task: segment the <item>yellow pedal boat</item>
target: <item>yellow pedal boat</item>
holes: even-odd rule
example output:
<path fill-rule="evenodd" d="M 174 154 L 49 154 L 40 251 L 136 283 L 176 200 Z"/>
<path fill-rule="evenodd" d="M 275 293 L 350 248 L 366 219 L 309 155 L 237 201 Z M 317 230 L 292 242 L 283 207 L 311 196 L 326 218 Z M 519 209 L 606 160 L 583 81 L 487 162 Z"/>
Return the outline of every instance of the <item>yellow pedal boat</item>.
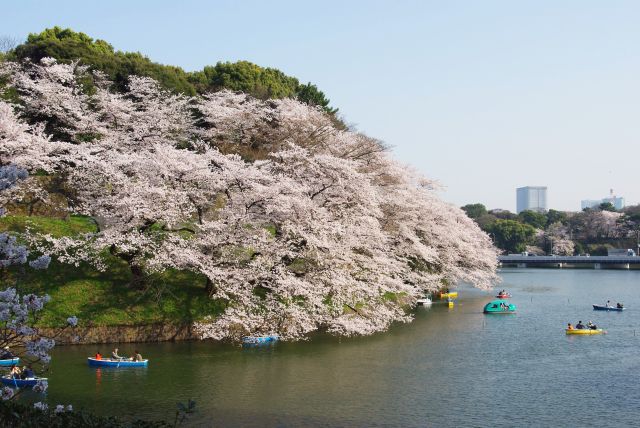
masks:
<path fill-rule="evenodd" d="M 440 293 L 440 298 L 443 299 L 454 299 L 458 297 L 458 292 L 449 292 L 447 293 Z"/>
<path fill-rule="evenodd" d="M 575 329 L 565 329 L 567 335 L 573 334 L 578 335 L 585 335 L 602 334 L 606 332 L 602 329 L 577 329 L 573 328 Z"/>

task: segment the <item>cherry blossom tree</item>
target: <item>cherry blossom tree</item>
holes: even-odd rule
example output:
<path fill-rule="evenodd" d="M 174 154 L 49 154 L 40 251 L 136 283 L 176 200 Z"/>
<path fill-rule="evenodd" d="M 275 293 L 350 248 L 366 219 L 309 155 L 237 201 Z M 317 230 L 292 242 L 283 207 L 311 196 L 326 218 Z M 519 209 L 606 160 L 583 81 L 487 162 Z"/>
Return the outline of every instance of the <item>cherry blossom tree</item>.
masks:
<path fill-rule="evenodd" d="M 386 329 L 393 322 L 411 320 L 408 308 L 424 293 L 465 282 L 487 289 L 495 281 L 496 253 L 489 238 L 461 210 L 438 199 L 433 191 L 437 185 L 392 159 L 382 143 L 363 134 L 338 128 L 324 111 L 294 100 L 256 100 L 244 94 L 223 91 L 193 98 L 167 93 L 152 79 L 132 77 L 125 93 L 114 92 L 108 79 L 77 64 L 59 64 L 48 58 L 39 63 L 7 63 L 0 67 L 21 98 L 20 107 L 0 102 L 0 153 L 4 159 L 30 171 L 42 170 L 65 180 L 69 212 L 92 216 L 100 227 L 97 233 L 75 238 L 31 237 L 32 247 L 73 265 L 86 261 L 103 268 L 105 249 L 129 263 L 134 286 L 145 286 L 145 275 L 170 269 L 192 270 L 207 278 L 207 293 L 225 305 L 224 314 L 197 322 L 196 329 L 203 338 L 236 339 L 245 334 L 274 333 L 294 340 L 320 328 L 339 335 L 368 334 Z M 28 179 L 16 187 L 10 198 L 38 185 Z"/>
<path fill-rule="evenodd" d="M 570 234 L 568 228 L 560 222 L 556 222 L 549 226 L 544 234 L 544 239 L 550 242 L 552 253 L 558 255 L 569 256 L 574 254 L 575 243 L 570 238 Z"/>

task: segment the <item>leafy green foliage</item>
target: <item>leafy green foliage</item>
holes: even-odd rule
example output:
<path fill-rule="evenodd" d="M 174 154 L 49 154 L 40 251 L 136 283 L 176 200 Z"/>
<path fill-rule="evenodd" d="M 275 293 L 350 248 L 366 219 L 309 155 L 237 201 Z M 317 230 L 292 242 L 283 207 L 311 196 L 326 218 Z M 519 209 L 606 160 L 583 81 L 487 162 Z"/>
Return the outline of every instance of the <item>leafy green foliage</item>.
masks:
<path fill-rule="evenodd" d="M 194 73 L 192 80 L 196 82 L 200 91 L 227 89 L 249 93 L 261 99 L 295 97 L 297 88 L 299 84 L 297 79 L 287 76 L 279 70 L 271 68 L 264 68 L 247 61 L 239 61 L 235 63 L 220 62 L 213 66 L 205 66 L 202 72 Z"/>
<path fill-rule="evenodd" d="M 478 203 L 473 204 L 469 204 L 460 208 L 466 213 L 469 218 L 475 219 L 488 214 L 488 212 L 484 204 Z"/>
<path fill-rule="evenodd" d="M 517 220 L 518 216 L 515 214 L 507 210 L 497 209 L 493 209 L 495 210 L 490 210 L 489 213 L 499 219 L 506 220 Z"/>
<path fill-rule="evenodd" d="M 115 82 L 116 90 L 125 91 L 129 75 L 147 76 L 155 79 L 165 88 L 172 91 L 191 95 L 224 89 L 244 92 L 261 99 L 276 98 L 297 98 L 306 103 L 319 106 L 333 115 L 337 110 L 330 107 L 329 102 L 324 93 L 311 83 L 302 84 L 294 77 L 288 76 L 278 69 L 261 67 L 248 61 L 228 62 L 219 62 L 214 66 L 205 66 L 203 70 L 189 73 L 179 67 L 155 63 L 139 52 L 123 52 L 114 50 L 113 46 L 103 40 L 95 40 L 83 33 L 58 27 L 54 27 L 37 34 L 30 34 L 25 43 L 21 44 L 8 54 L 9 59 L 30 59 L 35 62 L 45 57 L 52 57 L 62 62 L 78 61 L 104 73 Z M 92 85 L 87 81 L 88 88 Z"/>
<path fill-rule="evenodd" d="M 614 206 L 611 202 L 604 202 L 599 205 L 598 208 L 603 211 L 608 211 L 615 212 L 616 210 Z"/>
<path fill-rule="evenodd" d="M 547 216 L 543 213 L 527 210 L 519 213 L 518 216 L 519 220 L 523 223 L 532 226 L 537 229 L 544 229 L 547 224 Z"/>
<path fill-rule="evenodd" d="M 524 224 L 514 220 L 497 220 L 490 226 L 490 231 L 493 235 L 495 244 L 500 248 L 512 253 L 521 252 L 525 250 L 527 245 L 531 243 L 537 230 L 532 226 L 528 224 Z"/>
<path fill-rule="evenodd" d="M 553 209 L 549 209 L 546 215 L 547 219 L 546 225 L 548 226 L 558 222 L 564 224 L 566 224 L 567 220 L 567 215 L 565 212 L 559 211 Z"/>
<path fill-rule="evenodd" d="M 296 95 L 299 100 L 308 104 L 322 107 L 326 111 L 331 114 L 334 114 L 338 112 L 338 109 L 330 107 L 330 100 L 326 98 L 325 94 L 316 87 L 318 86 L 311 84 L 309 81 L 307 84 L 299 85 L 297 89 Z"/>
<path fill-rule="evenodd" d="M 195 95 L 195 90 L 188 78 L 189 74 L 180 68 L 156 63 L 140 53 L 114 51 L 113 47 L 104 40 L 94 40 L 86 34 L 68 29 L 55 27 L 36 34 L 30 34 L 26 42 L 16 47 L 13 52 L 9 54 L 9 58 L 23 59 L 28 58 L 35 62 L 45 57 L 52 57 L 63 62 L 68 62 L 79 59 L 82 63 L 90 65 L 95 69 L 103 72 L 116 83 L 117 89 L 124 89 L 129 75 L 149 76 L 159 81 L 165 88 L 191 95 Z"/>

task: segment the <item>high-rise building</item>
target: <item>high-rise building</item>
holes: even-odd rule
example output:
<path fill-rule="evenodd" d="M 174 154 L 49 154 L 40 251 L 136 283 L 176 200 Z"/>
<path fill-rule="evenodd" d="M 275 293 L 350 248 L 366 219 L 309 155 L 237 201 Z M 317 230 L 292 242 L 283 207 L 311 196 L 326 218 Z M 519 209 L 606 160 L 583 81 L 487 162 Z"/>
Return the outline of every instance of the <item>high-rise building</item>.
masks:
<path fill-rule="evenodd" d="M 516 212 L 519 213 L 526 210 L 530 210 L 539 212 L 543 212 L 547 210 L 547 186 L 527 186 L 516 189 L 517 203 L 517 208 Z"/>

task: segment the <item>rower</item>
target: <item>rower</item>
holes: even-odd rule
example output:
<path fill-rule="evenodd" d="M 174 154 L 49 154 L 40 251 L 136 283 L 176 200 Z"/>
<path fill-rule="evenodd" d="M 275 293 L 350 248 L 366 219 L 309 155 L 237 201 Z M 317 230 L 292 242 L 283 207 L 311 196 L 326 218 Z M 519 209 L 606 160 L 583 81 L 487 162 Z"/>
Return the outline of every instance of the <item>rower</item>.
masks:
<path fill-rule="evenodd" d="M 22 376 L 21 374 L 22 379 L 30 379 L 35 377 L 34 371 L 33 370 L 30 365 L 28 366 L 26 366 L 22 371 Z"/>
<path fill-rule="evenodd" d="M 576 329 L 584 329 L 586 328 L 584 324 L 582 324 L 582 321 L 579 321 L 576 326 Z"/>
<path fill-rule="evenodd" d="M 118 361 L 125 359 L 126 358 L 119 355 L 118 354 L 118 348 L 114 348 L 114 349 L 111 355 L 112 359 Z"/>

